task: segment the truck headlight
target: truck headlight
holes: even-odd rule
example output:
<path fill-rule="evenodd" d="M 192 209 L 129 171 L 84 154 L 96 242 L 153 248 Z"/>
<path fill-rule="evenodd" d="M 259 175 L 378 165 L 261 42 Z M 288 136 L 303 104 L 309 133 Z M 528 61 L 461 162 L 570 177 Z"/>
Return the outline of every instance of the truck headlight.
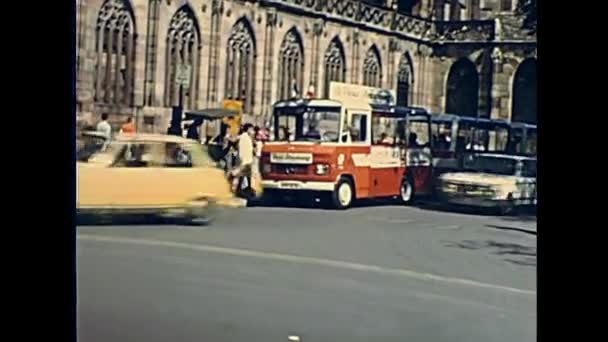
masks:
<path fill-rule="evenodd" d="M 329 172 L 329 165 L 327 164 L 316 164 L 315 167 L 315 173 L 318 175 L 327 175 Z"/>
<path fill-rule="evenodd" d="M 264 163 L 266 164 L 263 164 L 262 169 L 262 173 L 266 174 L 271 172 L 271 164 L 267 163 L 269 164 Z"/>

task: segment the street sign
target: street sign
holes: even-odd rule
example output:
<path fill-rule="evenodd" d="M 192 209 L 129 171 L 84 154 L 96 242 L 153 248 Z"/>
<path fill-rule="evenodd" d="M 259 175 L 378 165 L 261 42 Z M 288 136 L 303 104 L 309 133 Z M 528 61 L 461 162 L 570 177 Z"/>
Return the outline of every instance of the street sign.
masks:
<path fill-rule="evenodd" d="M 228 127 L 229 125 L 230 133 L 234 135 L 238 134 L 240 127 L 242 118 L 241 116 L 243 109 L 243 103 L 242 101 L 226 99 L 222 103 L 223 108 L 236 111 L 239 113 L 236 117 L 232 117 L 224 118 L 223 121 Z"/>
<path fill-rule="evenodd" d="M 177 66 L 176 73 L 175 82 L 177 85 L 181 85 L 187 88 L 190 84 L 191 78 L 191 65 L 183 64 L 178 64 Z"/>

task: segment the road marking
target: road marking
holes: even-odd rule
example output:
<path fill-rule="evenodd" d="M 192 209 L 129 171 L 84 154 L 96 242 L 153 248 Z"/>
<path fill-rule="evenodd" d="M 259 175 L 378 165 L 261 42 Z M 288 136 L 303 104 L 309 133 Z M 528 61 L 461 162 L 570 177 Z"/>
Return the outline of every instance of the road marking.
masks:
<path fill-rule="evenodd" d="M 77 240 L 86 240 L 100 242 L 108 242 L 152 246 L 172 247 L 227 255 L 251 257 L 271 260 L 288 261 L 303 264 L 310 264 L 333 267 L 344 269 L 373 272 L 385 274 L 399 275 L 426 281 L 432 280 L 452 284 L 466 285 L 474 287 L 498 290 L 514 293 L 528 295 L 536 295 L 536 291 L 515 288 L 511 287 L 480 282 L 468 279 L 447 277 L 426 273 L 422 273 L 406 269 L 390 268 L 378 266 L 320 258 L 308 257 L 285 254 L 215 246 L 209 245 L 145 239 L 140 239 L 113 237 L 106 237 L 90 235 L 78 235 Z"/>
<path fill-rule="evenodd" d="M 300 340 L 299 336 L 291 335 L 289 337 L 288 335 L 288 340 L 291 341 L 300 341 Z"/>

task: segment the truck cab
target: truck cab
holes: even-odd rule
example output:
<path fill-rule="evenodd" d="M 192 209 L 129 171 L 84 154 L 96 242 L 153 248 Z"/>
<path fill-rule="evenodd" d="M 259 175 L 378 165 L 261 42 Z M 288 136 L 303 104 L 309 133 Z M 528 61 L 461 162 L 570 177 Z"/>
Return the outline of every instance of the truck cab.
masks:
<path fill-rule="evenodd" d="M 414 192 L 423 193 L 428 184 L 420 180 L 430 174 L 431 164 L 430 141 L 415 147 L 407 141 L 417 135 L 409 133 L 410 118 L 417 119 L 426 118 L 426 137 L 430 138 L 430 116 L 422 109 L 395 106 L 389 101 L 383 101 L 378 97 L 389 92 L 375 88 L 332 82 L 333 99 L 305 99 L 280 101 L 274 104 L 271 125 L 271 141 L 265 144 L 262 154 L 262 175 L 265 194 L 271 197 L 309 192 L 328 199 L 334 207 L 341 209 L 349 208 L 356 199 L 383 197 L 396 197 L 403 203 L 411 203 Z M 408 164 L 413 172 L 407 172 Z"/>

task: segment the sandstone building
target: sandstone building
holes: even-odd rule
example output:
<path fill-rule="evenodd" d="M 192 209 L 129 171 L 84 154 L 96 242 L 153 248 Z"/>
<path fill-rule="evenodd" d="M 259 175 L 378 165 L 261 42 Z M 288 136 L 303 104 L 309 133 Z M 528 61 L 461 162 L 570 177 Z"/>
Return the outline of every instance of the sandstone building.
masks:
<path fill-rule="evenodd" d="M 325 97 L 331 80 L 389 88 L 396 91 L 398 104 L 424 107 L 436 112 L 536 122 L 536 35 L 521 29 L 521 18 L 514 14 L 517 0 L 404 0 L 397 1 L 310 0 L 77 0 L 77 55 L 76 76 L 77 113 L 79 117 L 94 123 L 106 111 L 114 122 L 122 121 L 126 115 L 134 115 L 144 131 L 165 131 L 171 116 L 171 107 L 181 103 L 187 109 L 218 107 L 224 99 L 242 100 L 248 119 L 260 122 L 269 115 L 273 102 L 290 96 L 294 84 L 301 93 L 313 86 L 317 97 Z M 175 85 L 175 77 L 181 65 L 189 65 L 190 83 L 187 87 Z"/>

